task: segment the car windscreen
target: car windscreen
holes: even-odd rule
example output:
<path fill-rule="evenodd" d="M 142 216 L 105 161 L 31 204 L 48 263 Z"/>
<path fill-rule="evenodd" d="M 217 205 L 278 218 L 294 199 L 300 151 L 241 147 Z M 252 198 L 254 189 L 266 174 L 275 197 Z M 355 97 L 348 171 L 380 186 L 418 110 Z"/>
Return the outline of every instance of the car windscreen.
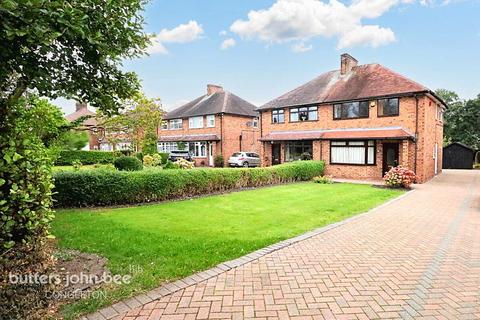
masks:
<path fill-rule="evenodd" d="M 236 152 L 238 153 L 234 153 L 233 152 L 232 157 L 239 157 L 243 154 Z"/>

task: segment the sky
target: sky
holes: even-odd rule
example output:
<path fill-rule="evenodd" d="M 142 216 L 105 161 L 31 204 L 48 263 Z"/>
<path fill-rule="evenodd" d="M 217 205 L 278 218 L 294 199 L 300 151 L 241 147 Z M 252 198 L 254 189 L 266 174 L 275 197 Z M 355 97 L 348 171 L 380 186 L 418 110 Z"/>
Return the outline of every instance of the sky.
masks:
<path fill-rule="evenodd" d="M 144 13 L 146 22 L 145 31 L 154 36 L 148 55 L 132 60 L 124 61 L 122 69 L 137 72 L 147 97 L 161 97 L 164 108 L 168 111 L 206 93 L 206 84 L 219 84 L 229 91 L 258 106 L 328 71 L 339 69 L 340 54 L 348 53 L 357 59 L 360 64 L 379 63 L 432 89 L 444 88 L 455 91 L 464 99 L 476 97 L 480 92 L 480 0 L 350 0 L 346 1 L 294 0 L 151 0 Z M 54 102 L 67 114 L 74 111 L 74 102 L 61 99 Z"/>

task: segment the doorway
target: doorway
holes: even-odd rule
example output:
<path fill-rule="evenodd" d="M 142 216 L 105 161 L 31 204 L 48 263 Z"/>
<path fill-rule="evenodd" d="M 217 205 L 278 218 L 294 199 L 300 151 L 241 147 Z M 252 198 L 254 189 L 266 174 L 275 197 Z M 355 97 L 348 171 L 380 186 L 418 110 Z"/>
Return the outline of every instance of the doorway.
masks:
<path fill-rule="evenodd" d="M 208 152 L 209 166 L 213 167 L 214 165 L 213 148 L 213 144 L 211 141 L 209 144 Z"/>
<path fill-rule="evenodd" d="M 277 165 L 281 163 L 281 145 L 279 144 L 272 144 L 272 165 Z"/>
<path fill-rule="evenodd" d="M 383 156 L 382 177 L 387 172 L 393 167 L 395 167 L 399 165 L 399 144 L 397 143 L 384 143 L 383 146 Z"/>

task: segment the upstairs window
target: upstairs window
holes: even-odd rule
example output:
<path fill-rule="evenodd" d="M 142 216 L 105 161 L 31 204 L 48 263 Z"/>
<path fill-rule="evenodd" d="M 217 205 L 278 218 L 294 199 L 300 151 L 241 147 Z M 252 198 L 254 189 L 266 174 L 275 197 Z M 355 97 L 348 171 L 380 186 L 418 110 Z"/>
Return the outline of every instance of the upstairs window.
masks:
<path fill-rule="evenodd" d="M 443 108 L 439 105 L 437 105 L 436 119 L 439 121 L 443 122 L 443 118 L 444 112 Z"/>
<path fill-rule="evenodd" d="M 382 99 L 378 100 L 377 105 L 378 115 L 379 117 L 386 116 L 398 116 L 399 114 L 399 99 L 397 98 L 391 98 L 389 99 Z"/>
<path fill-rule="evenodd" d="M 206 117 L 207 127 L 215 127 L 215 115 L 207 115 Z"/>
<path fill-rule="evenodd" d="M 182 119 L 173 119 L 169 121 L 170 128 L 171 130 L 178 129 L 182 129 Z"/>
<path fill-rule="evenodd" d="M 307 121 L 313 121 L 318 120 L 318 107 L 314 106 L 316 107 L 311 107 L 291 108 L 290 111 L 290 122 Z"/>
<path fill-rule="evenodd" d="M 335 104 L 333 108 L 334 108 L 334 119 L 338 120 L 339 119 L 348 119 L 365 118 L 369 118 L 369 101 L 356 101 L 354 102 L 348 102 L 340 104 Z"/>
<path fill-rule="evenodd" d="M 200 117 L 190 117 L 189 120 L 189 128 L 192 129 L 199 128 L 203 128 L 203 116 L 198 116 Z"/>
<path fill-rule="evenodd" d="M 285 119 L 284 114 L 284 109 L 274 109 L 276 110 L 272 110 L 272 123 L 284 123 Z"/>
<path fill-rule="evenodd" d="M 373 140 L 362 141 L 346 140 L 341 141 L 330 141 L 330 164 L 342 164 L 365 165 L 375 165 L 375 141 Z"/>

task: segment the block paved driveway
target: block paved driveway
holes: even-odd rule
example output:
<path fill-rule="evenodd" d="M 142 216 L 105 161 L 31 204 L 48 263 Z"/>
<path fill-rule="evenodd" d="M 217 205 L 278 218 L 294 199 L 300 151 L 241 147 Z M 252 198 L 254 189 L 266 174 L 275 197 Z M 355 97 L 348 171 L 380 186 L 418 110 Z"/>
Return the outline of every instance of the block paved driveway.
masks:
<path fill-rule="evenodd" d="M 417 186 L 415 191 L 400 199 L 381 208 L 328 231 L 269 254 L 132 310 L 117 319 L 374 319 L 480 319 L 480 171 L 452 171 L 445 172 L 426 184 Z"/>

